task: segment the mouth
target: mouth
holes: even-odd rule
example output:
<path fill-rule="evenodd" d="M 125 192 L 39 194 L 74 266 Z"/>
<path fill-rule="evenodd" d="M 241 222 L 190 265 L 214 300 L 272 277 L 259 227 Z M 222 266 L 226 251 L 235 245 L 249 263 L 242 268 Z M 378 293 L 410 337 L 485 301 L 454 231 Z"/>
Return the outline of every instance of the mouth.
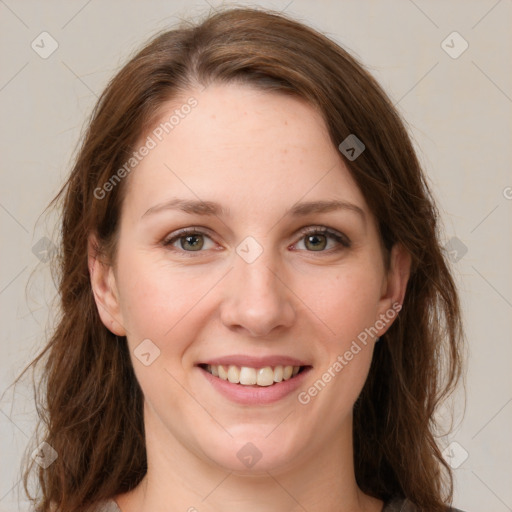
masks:
<path fill-rule="evenodd" d="M 308 374 L 313 368 L 308 359 L 300 359 L 286 354 L 251 355 L 247 354 L 231 354 L 195 362 L 195 366 L 204 380 L 197 381 L 209 383 L 209 387 L 203 389 L 208 394 L 212 390 L 230 401 L 242 406 L 254 406 L 276 404 L 293 396 L 299 387 L 304 386 L 308 379 Z"/>
<path fill-rule="evenodd" d="M 282 365 L 258 367 L 254 367 L 231 365 L 203 364 L 199 364 L 198 367 L 213 376 L 224 381 L 241 386 L 254 388 L 275 386 L 285 381 L 293 380 L 298 376 L 312 368 L 308 365 L 302 366 Z"/>

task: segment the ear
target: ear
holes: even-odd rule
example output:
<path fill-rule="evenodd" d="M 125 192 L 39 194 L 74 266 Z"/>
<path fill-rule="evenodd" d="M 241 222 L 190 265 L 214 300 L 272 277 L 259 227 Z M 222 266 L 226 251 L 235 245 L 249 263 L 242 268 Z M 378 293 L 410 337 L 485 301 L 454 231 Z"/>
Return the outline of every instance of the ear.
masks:
<path fill-rule="evenodd" d="M 378 309 L 379 319 L 375 321 L 378 329 L 378 336 L 381 336 L 389 329 L 401 308 L 404 300 L 407 284 L 410 276 L 411 266 L 411 255 L 402 244 L 397 243 L 392 247 L 387 275 L 383 282 L 382 293 L 379 303 Z"/>
<path fill-rule="evenodd" d="M 120 336 L 126 336 L 126 331 L 124 327 L 120 308 L 119 299 L 113 267 L 109 262 L 102 261 L 98 249 L 97 235 L 91 234 L 88 239 L 88 266 L 91 284 L 98 312 L 103 324 L 114 334 Z"/>

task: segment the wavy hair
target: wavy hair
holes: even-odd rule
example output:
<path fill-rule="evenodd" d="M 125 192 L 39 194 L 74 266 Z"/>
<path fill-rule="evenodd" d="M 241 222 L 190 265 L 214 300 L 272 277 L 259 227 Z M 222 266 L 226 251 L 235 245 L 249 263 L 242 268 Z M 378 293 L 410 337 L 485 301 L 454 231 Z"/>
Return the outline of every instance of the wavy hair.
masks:
<path fill-rule="evenodd" d="M 87 246 L 89 233 L 98 233 L 98 250 L 107 256 L 114 254 L 126 179 L 121 181 L 101 199 L 97 192 L 122 166 L 134 151 L 137 140 L 148 131 L 164 103 L 187 94 L 193 87 L 235 82 L 304 99 L 321 113 L 335 148 L 350 134 L 356 134 L 367 148 L 358 159 L 344 161 L 376 218 L 385 253 L 400 242 L 412 256 L 412 269 L 401 313 L 376 346 L 369 375 L 354 408 L 354 452 L 356 481 L 363 492 L 383 500 L 396 496 L 408 497 L 421 511 L 441 512 L 453 501 L 453 477 L 436 441 L 439 426 L 434 415 L 440 403 L 452 392 L 462 373 L 463 333 L 459 300 L 454 280 L 440 242 L 439 213 L 409 136 L 395 107 L 372 76 L 347 51 L 321 33 L 289 17 L 273 11 L 235 7 L 213 13 L 197 24 L 188 23 L 154 36 L 111 80 L 96 104 L 79 147 L 70 176 L 51 204 L 61 212 L 60 250 L 54 263 L 58 278 L 60 316 L 49 341 L 23 371 L 43 365 L 36 393 L 39 416 L 38 431 L 43 430 L 44 440 L 58 452 L 58 458 L 45 470 L 28 458 L 24 463 L 24 490 L 40 512 L 82 512 L 95 503 L 135 488 L 147 471 L 141 391 L 132 367 L 126 339 L 116 337 L 102 324 L 95 304 L 88 271 Z M 27 480 L 34 472 L 38 483 L 37 495 L 33 497 Z"/>

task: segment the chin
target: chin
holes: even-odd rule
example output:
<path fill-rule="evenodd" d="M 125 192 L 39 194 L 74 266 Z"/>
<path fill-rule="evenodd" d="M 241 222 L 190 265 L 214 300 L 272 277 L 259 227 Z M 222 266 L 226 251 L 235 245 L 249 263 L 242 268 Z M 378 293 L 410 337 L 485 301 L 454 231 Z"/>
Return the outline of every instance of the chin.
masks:
<path fill-rule="evenodd" d="M 278 431 L 280 427 L 276 424 L 260 426 L 250 425 L 239 426 L 235 429 L 227 429 L 233 437 L 226 434 L 222 439 L 212 440 L 212 445 L 202 447 L 203 451 L 209 459 L 227 470 L 243 475 L 257 475 L 275 471 L 288 465 L 304 447 L 296 446 L 287 430 Z"/>

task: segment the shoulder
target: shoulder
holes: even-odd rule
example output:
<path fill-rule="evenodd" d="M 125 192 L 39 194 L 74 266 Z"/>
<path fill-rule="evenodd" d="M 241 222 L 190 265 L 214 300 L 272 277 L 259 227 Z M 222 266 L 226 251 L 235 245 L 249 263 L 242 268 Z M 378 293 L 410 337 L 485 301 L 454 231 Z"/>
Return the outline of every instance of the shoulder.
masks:
<path fill-rule="evenodd" d="M 418 507 L 408 499 L 396 498 L 386 503 L 382 511 L 383 512 L 419 512 Z M 459 509 L 451 507 L 447 509 L 447 512 L 465 512 Z"/>

